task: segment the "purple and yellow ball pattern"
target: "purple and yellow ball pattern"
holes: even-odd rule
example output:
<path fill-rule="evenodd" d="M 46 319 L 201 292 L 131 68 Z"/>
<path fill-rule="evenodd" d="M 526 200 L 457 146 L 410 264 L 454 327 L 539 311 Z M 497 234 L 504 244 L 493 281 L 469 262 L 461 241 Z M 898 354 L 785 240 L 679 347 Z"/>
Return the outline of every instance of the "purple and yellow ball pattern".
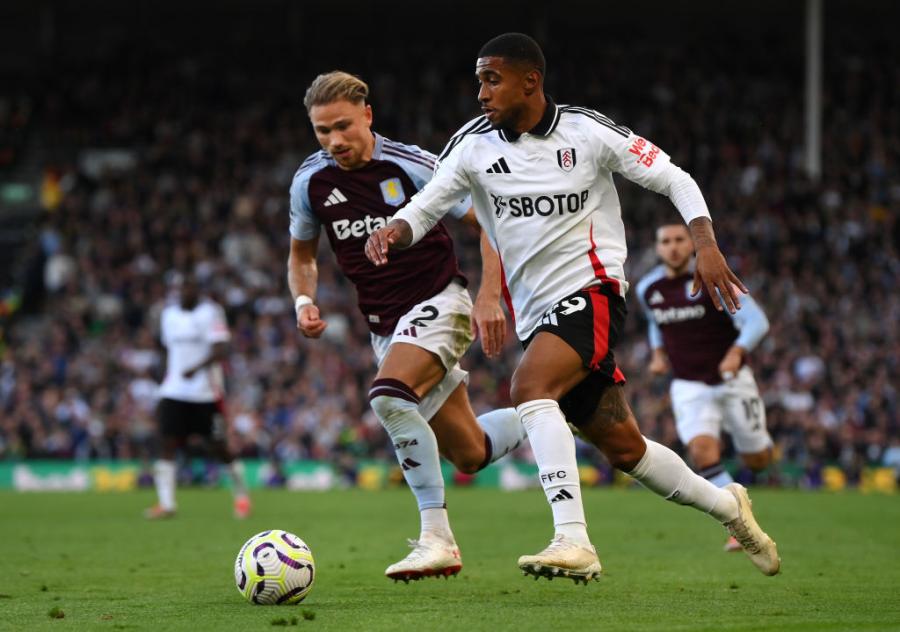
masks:
<path fill-rule="evenodd" d="M 303 601 L 313 586 L 315 575 L 315 563 L 310 549 L 299 537 L 286 531 L 278 530 L 269 530 L 254 535 L 241 548 L 235 562 L 235 579 L 239 592 L 250 602 L 257 605 L 279 605 L 296 604 Z"/>

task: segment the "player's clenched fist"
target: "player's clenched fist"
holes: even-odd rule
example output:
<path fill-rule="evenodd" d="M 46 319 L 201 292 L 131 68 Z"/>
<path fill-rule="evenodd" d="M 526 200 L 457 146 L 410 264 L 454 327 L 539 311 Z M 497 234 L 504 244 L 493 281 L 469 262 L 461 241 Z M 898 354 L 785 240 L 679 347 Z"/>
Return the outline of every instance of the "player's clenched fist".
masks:
<path fill-rule="evenodd" d="M 319 308 L 313 304 L 305 304 L 297 310 L 297 328 L 301 331 L 304 336 L 312 338 L 319 338 L 326 328 L 328 324 L 320 318 Z"/>

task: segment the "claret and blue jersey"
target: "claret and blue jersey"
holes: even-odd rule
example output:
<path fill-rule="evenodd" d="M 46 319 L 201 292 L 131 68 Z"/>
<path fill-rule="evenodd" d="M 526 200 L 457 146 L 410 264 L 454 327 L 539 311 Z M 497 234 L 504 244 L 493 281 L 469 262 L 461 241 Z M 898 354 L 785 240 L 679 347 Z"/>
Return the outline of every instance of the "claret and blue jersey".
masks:
<path fill-rule="evenodd" d="M 390 266 L 376 267 L 365 258 L 364 245 L 370 234 L 387 223 L 432 176 L 436 156 L 415 146 L 398 143 L 376 134 L 372 159 L 358 170 L 342 170 L 325 151 L 319 151 L 305 160 L 295 174 L 290 193 L 290 233 L 295 240 L 311 240 L 324 228 L 342 271 L 357 287 L 359 306 L 374 334 L 390 335 L 398 321 L 411 307 L 440 292 L 455 278 L 463 279 L 449 234 L 443 224 L 437 224 L 415 247 L 393 253 Z M 450 215 L 461 217 L 468 211 L 468 197 L 449 205 Z"/>
<path fill-rule="evenodd" d="M 723 382 L 717 367 L 728 350 L 735 343 L 749 351 L 756 347 L 769 328 L 768 320 L 759 306 L 749 295 L 741 297 L 741 309 L 732 314 L 726 310 L 718 311 L 707 290 L 703 287 L 696 296 L 691 296 L 694 273 L 690 271 L 671 277 L 667 276 L 665 266 L 660 265 L 643 277 L 637 285 L 636 293 L 648 322 L 648 336 L 652 348 L 665 348 L 675 378 L 715 384 Z"/>

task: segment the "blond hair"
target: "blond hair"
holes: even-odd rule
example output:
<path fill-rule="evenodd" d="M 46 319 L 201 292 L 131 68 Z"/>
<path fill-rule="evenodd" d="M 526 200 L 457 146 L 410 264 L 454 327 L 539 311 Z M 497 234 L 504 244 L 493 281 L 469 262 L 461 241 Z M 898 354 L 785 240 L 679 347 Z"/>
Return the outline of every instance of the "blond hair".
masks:
<path fill-rule="evenodd" d="M 342 71 L 334 71 L 318 75 L 310 85 L 306 92 L 303 102 L 308 112 L 314 105 L 325 105 L 341 100 L 346 100 L 356 104 L 367 101 L 369 90 L 368 85 L 358 77 Z"/>

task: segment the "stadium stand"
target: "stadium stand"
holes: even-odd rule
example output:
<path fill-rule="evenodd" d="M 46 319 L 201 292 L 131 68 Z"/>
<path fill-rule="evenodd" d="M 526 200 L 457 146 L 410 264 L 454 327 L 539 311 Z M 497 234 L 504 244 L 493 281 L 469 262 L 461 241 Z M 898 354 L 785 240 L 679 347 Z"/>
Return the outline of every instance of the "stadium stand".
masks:
<path fill-rule="evenodd" d="M 391 456 L 390 445 L 363 397 L 373 373 L 367 328 L 356 310 L 352 291 L 327 255 L 321 264 L 319 304 L 330 323 L 325 340 L 312 345 L 297 334 L 285 276 L 289 182 L 297 166 L 315 147 L 300 97 L 315 73 L 340 65 L 363 76 L 372 86 L 376 128 L 387 136 L 437 151 L 459 124 L 477 112 L 470 66 L 476 45 L 437 53 L 420 34 L 409 41 L 379 40 L 377 54 L 268 62 L 183 47 L 170 51 L 145 42 L 122 48 L 103 63 L 58 59 L 51 80 L 31 88 L 28 101 L 0 101 L 0 135 L 12 153 L 0 153 L 0 169 L 29 166 L 29 133 L 43 140 L 41 211 L 20 247 L 14 285 L 23 298 L 17 312 L 6 314 L 0 349 L 0 458 L 142 458 L 150 451 L 156 386 L 161 374 L 156 322 L 174 270 L 193 268 L 225 307 L 235 336 L 227 375 L 233 439 L 243 455 L 263 458 L 335 460 Z M 702 57 L 682 37 L 657 50 L 651 37 L 632 43 L 624 33 L 589 39 L 575 27 L 566 37 L 548 38 L 549 92 L 560 102 L 592 106 L 656 142 L 697 179 L 709 202 L 722 248 L 770 317 L 773 329 L 752 358 L 781 460 L 803 471 L 802 484 L 817 485 L 824 464 L 838 464 L 853 482 L 867 464 L 900 467 L 900 336 L 900 221 L 900 75 L 898 43 L 837 34 L 826 50 L 823 178 L 812 182 L 802 170 L 802 62 L 797 44 L 774 34 L 768 46 L 744 45 L 739 33 L 725 32 L 705 41 Z M 618 353 L 638 419 L 647 435 L 677 447 L 665 382 L 649 378 L 648 351 L 638 305 L 631 302 L 628 328 Z M 653 228 L 664 218 L 678 218 L 666 200 L 624 182 L 620 189 L 630 245 L 630 276 L 634 281 L 653 264 Z M 519 344 L 511 339 L 501 360 L 488 362 L 474 346 L 468 357 L 471 398 L 479 411 L 505 404 Z M 456 246 L 473 281 L 477 284 L 477 240 L 459 227 Z M 28 135 L 16 126 L 27 112 Z"/>

